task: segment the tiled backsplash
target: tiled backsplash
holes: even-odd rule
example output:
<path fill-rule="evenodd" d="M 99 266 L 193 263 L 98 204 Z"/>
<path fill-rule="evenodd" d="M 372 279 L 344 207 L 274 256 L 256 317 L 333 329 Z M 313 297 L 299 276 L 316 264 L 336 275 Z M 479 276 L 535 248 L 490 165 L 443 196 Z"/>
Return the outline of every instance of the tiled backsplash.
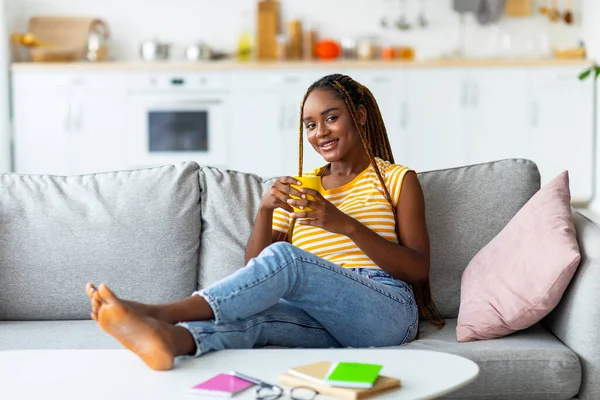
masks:
<path fill-rule="evenodd" d="M 250 25 L 254 28 L 254 16 L 255 0 L 170 0 L 114 0 L 92 1 L 70 0 L 5 0 L 9 2 L 12 16 L 9 27 L 14 30 L 25 30 L 27 19 L 34 14 L 99 16 L 108 22 L 112 32 L 113 54 L 117 59 L 137 59 L 139 43 L 149 38 L 159 38 L 174 44 L 173 52 L 174 58 L 183 58 L 183 48 L 192 42 L 203 41 L 216 48 L 227 50 L 234 48 L 236 35 L 243 26 L 244 14 L 249 15 Z M 380 28 L 380 20 L 384 14 L 391 14 L 393 20 L 400 14 L 400 0 L 281 0 L 284 20 L 299 18 L 319 31 L 320 37 L 345 38 L 373 37 L 385 44 L 409 45 L 415 47 L 418 58 L 436 57 L 454 51 L 459 43 L 459 17 L 452 9 L 452 0 L 424 0 L 429 21 L 427 29 L 415 28 L 408 31 Z M 539 15 L 521 19 L 503 19 L 494 27 L 478 25 L 472 16 L 466 16 L 466 56 L 483 57 L 492 52 L 516 56 L 526 52 L 530 54 L 544 44 L 539 34 L 546 33 L 550 45 L 575 45 L 581 37 L 580 13 L 582 0 L 574 0 L 576 24 L 569 26 L 562 24 L 550 24 Z M 419 0 L 407 0 L 409 22 L 416 22 Z"/>

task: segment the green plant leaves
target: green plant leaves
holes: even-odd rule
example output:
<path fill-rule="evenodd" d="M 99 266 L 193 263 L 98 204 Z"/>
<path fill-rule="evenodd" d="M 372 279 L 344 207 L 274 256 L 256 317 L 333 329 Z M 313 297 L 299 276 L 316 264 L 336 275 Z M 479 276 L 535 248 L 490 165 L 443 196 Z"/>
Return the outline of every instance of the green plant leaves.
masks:
<path fill-rule="evenodd" d="M 579 80 L 583 80 L 587 78 L 591 73 L 592 72 L 592 68 L 590 68 L 582 72 L 579 76 Z"/>
<path fill-rule="evenodd" d="M 600 66 L 596 65 L 594 65 L 589 68 L 583 71 L 579 76 L 579 80 L 584 80 L 589 77 L 592 73 L 593 71 L 594 75 L 594 80 L 597 80 L 600 75 Z"/>

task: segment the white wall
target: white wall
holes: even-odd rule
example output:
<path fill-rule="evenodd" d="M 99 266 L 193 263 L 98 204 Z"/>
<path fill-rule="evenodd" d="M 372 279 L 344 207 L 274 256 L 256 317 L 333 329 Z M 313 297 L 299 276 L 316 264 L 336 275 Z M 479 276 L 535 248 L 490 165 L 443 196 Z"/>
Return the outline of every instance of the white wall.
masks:
<path fill-rule="evenodd" d="M 112 29 L 113 37 L 113 55 L 120 59 L 137 59 L 139 43 L 148 38 L 156 37 L 174 43 L 173 53 L 181 58 L 186 45 L 195 41 L 205 41 L 212 46 L 225 50 L 234 48 L 236 33 L 241 29 L 244 11 L 249 11 L 252 27 L 254 23 L 255 0 L 134 0 L 10 0 L 18 9 L 12 22 L 24 30 L 29 16 L 42 14 L 99 16 L 107 21 Z M 456 48 L 458 41 L 458 15 L 452 11 L 452 0 L 424 0 L 431 20 L 430 27 L 425 30 L 415 29 L 405 32 L 380 29 L 379 22 L 384 13 L 391 14 L 394 20 L 400 12 L 399 0 L 281 0 L 284 20 L 299 18 L 317 28 L 322 36 L 335 38 L 372 36 L 391 44 L 404 44 L 416 47 L 418 57 L 425 58 L 451 52 Z M 529 40 L 537 40 L 540 32 L 548 32 L 553 44 L 574 45 L 580 37 L 580 25 L 550 24 L 538 15 L 525 19 L 504 19 L 499 25 L 500 31 L 511 33 L 513 46 L 517 49 L 524 48 Z M 494 29 L 480 26 L 469 16 L 467 20 L 468 41 L 467 46 L 468 56 L 482 56 L 493 39 Z M 419 0 L 408 0 L 410 21 L 415 21 Z M 579 11 L 581 0 L 573 0 L 574 6 Z M 577 11 L 576 20 L 580 19 Z"/>

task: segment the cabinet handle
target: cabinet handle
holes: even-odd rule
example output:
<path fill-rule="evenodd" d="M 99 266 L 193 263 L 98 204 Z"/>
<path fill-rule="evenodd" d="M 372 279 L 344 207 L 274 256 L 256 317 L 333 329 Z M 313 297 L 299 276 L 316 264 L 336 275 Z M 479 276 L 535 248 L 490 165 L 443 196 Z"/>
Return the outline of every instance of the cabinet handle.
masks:
<path fill-rule="evenodd" d="M 296 128 L 297 122 L 297 118 L 299 118 L 299 114 L 297 112 L 297 107 L 295 101 L 291 106 L 290 110 L 291 110 L 289 118 L 289 129 L 293 129 Z"/>
<path fill-rule="evenodd" d="M 284 79 L 284 81 L 285 83 L 294 84 L 298 82 L 299 82 L 300 78 L 298 76 L 294 75 L 290 76 L 286 76 Z"/>
<path fill-rule="evenodd" d="M 408 126 L 408 104 L 406 100 L 404 100 L 402 104 L 401 113 L 401 121 L 400 121 L 402 129 L 406 130 Z"/>
<path fill-rule="evenodd" d="M 539 124 L 539 103 L 536 101 L 531 104 L 531 113 L 530 117 L 531 125 L 533 128 L 537 128 Z"/>
<path fill-rule="evenodd" d="M 284 131 L 285 130 L 286 118 L 286 108 L 284 104 L 282 104 L 280 108 L 280 116 L 279 127 L 281 131 Z"/>
<path fill-rule="evenodd" d="M 65 132 L 70 132 L 72 125 L 72 106 L 73 108 L 72 102 L 69 102 L 65 104 L 64 120 L 63 125 Z"/>
<path fill-rule="evenodd" d="M 81 102 L 78 102 L 76 108 L 76 112 L 74 118 L 74 130 L 80 133 L 82 129 L 82 106 Z"/>
<path fill-rule="evenodd" d="M 461 91 L 461 97 L 460 101 L 463 108 L 467 108 L 468 106 L 468 85 L 467 81 L 463 80 L 462 82 Z"/>
<path fill-rule="evenodd" d="M 479 100 L 479 86 L 478 82 L 472 82 L 471 101 L 471 106 L 474 108 L 478 106 Z"/>
<path fill-rule="evenodd" d="M 391 82 L 391 80 L 389 77 L 385 76 L 376 76 L 373 78 L 373 82 L 376 83 L 382 83 L 386 84 Z"/>

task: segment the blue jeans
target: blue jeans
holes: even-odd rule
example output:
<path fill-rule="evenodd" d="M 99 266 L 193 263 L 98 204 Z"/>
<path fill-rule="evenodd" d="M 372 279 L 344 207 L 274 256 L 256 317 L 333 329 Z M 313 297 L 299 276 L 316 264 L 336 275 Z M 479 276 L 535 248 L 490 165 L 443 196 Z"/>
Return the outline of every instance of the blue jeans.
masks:
<path fill-rule="evenodd" d="M 213 350 L 250 348 L 268 345 L 313 348 L 344 347 L 376 347 L 400 345 L 415 338 L 418 325 L 418 312 L 411 286 L 380 270 L 363 268 L 345 269 L 284 242 L 277 242 L 264 249 L 259 256 L 251 260 L 246 267 L 221 281 L 195 293 L 205 298 L 214 312 L 215 320 L 178 323 L 191 333 L 197 346 L 196 356 Z"/>

